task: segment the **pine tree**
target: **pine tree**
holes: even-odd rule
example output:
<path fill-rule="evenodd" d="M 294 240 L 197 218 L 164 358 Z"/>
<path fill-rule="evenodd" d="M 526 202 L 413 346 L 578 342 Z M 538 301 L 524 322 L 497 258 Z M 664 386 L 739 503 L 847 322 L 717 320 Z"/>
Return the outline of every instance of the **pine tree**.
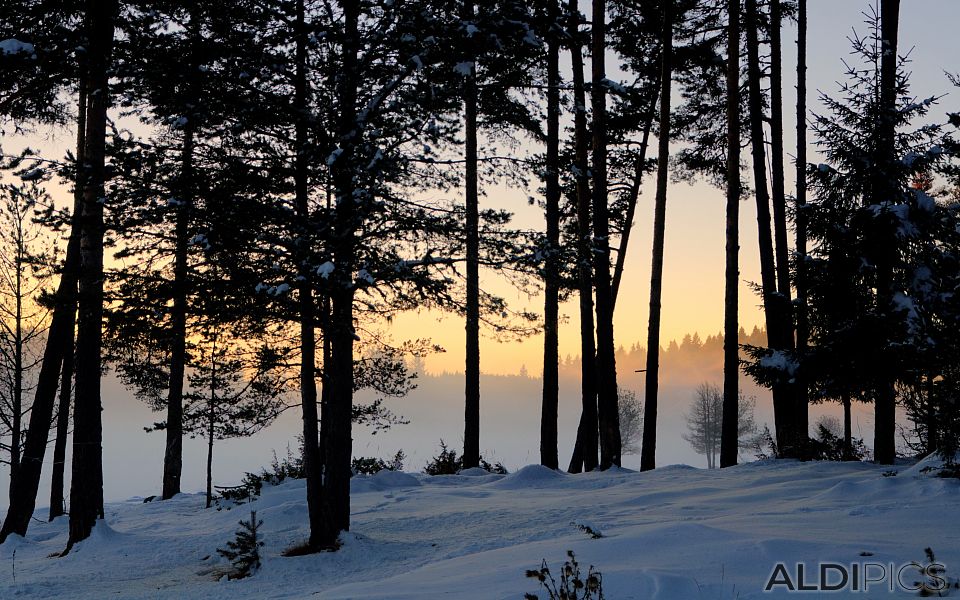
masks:
<path fill-rule="evenodd" d="M 559 66 L 561 31 L 559 0 L 549 0 L 546 11 L 547 45 L 547 125 L 546 154 L 544 167 L 546 236 L 544 279 L 544 346 L 540 449 L 541 464 L 552 469 L 559 469 L 557 420 L 559 400 L 559 379 L 558 330 L 561 277 L 560 268 L 561 253 L 560 246 L 561 208 L 560 165 L 559 158 L 560 142 L 561 80 Z"/>
<path fill-rule="evenodd" d="M 285 382 L 280 365 L 283 359 L 270 347 L 251 348 L 242 340 L 229 337 L 220 328 L 224 326 L 214 321 L 206 330 L 196 358 L 196 366 L 188 376 L 190 388 L 184 396 L 183 428 L 185 432 L 203 438 L 207 445 L 206 478 L 206 508 L 212 505 L 213 485 L 212 465 L 215 441 L 250 436 L 272 423 L 285 407 L 283 395 Z"/>
<path fill-rule="evenodd" d="M 263 521 L 257 519 L 256 511 L 251 511 L 250 519 L 238 521 L 241 528 L 236 532 L 235 539 L 227 542 L 227 549 L 218 548 L 217 553 L 230 561 L 234 568 L 233 573 L 228 578 L 233 579 L 239 579 L 248 577 L 261 567 L 260 549 L 265 545 L 259 533 L 259 528 L 263 525 Z"/>
<path fill-rule="evenodd" d="M 479 208 L 477 162 L 477 119 L 478 115 L 477 98 L 476 54 L 470 51 L 470 41 L 463 59 L 469 66 L 463 82 L 465 147 L 465 222 L 466 266 L 466 300 L 465 426 L 463 459 L 465 468 L 477 467 L 479 463 L 480 425 L 480 381 L 479 316 L 480 304 L 479 271 Z M 465 29 L 471 27 L 474 16 L 474 6 L 472 0 L 463 0 L 462 15 Z M 467 32 L 468 41 L 474 36 Z"/>
<path fill-rule="evenodd" d="M 807 0 L 798 0 L 797 9 L 798 36 L 797 41 L 797 63 L 796 166 L 796 195 L 794 205 L 794 212 L 796 247 L 794 262 L 796 294 L 796 346 L 798 355 L 802 363 L 808 347 L 809 333 L 806 280 L 807 238 L 807 184 L 806 180 L 807 142 L 806 72 L 807 36 Z M 808 387 L 804 379 L 799 379 L 797 387 L 797 430 L 802 433 L 809 429 L 809 402 Z M 849 437 L 844 438 L 849 442 Z"/>
<path fill-rule="evenodd" d="M 598 423 L 597 411 L 596 352 L 593 292 L 593 245 L 591 231 L 591 197 L 588 164 L 588 139 L 583 57 L 583 42 L 580 29 L 582 19 L 577 0 L 569 0 L 568 11 L 568 37 L 573 73 L 574 137 L 575 155 L 573 169 L 576 183 L 577 263 L 581 347 L 581 413 L 574 450 L 568 470 L 573 473 L 594 470 L 597 465 Z"/>
<path fill-rule="evenodd" d="M 722 414 L 723 422 L 720 449 L 720 468 L 736 465 L 738 458 L 739 442 L 733 416 L 739 414 L 739 284 L 739 204 L 741 195 L 740 156 L 740 0 L 729 0 L 727 8 L 728 27 L 727 50 L 726 95 L 727 156 L 726 161 L 726 235 L 723 364 L 723 395 Z"/>
<path fill-rule="evenodd" d="M 87 538 L 96 522 L 103 514 L 102 431 L 100 391 L 103 306 L 103 270 L 105 174 L 105 156 L 107 112 L 112 102 L 109 90 L 109 75 L 114 43 L 114 29 L 119 9 L 118 1 L 108 1 L 100 3 L 90 3 L 85 14 L 89 43 L 87 55 L 85 85 L 88 102 L 86 113 L 82 210 L 80 222 L 77 336 L 76 340 L 77 352 L 75 384 L 75 399 L 69 535 L 67 551 L 76 543 Z"/>
<path fill-rule="evenodd" d="M 648 426 L 644 428 L 640 470 L 651 470 L 655 468 L 659 373 L 660 326 L 667 197 L 670 149 L 670 114 L 673 71 L 673 29 L 674 11 L 673 0 L 665 0 L 662 4 L 662 16 L 660 106 L 658 141 L 659 145 L 657 168 L 657 179 L 654 224 L 647 346 L 646 377 L 644 409 L 644 421 Z"/>
<path fill-rule="evenodd" d="M 593 0 L 592 13 L 591 46 L 592 83 L 591 90 L 592 122 L 592 153 L 591 170 L 593 186 L 593 244 L 595 305 L 597 332 L 597 398 L 600 448 L 600 469 L 606 469 L 621 464 L 621 448 L 617 404 L 617 381 L 613 319 L 613 303 L 610 266 L 607 129 L 607 114 L 606 99 L 608 84 L 606 77 L 605 59 L 607 46 L 605 0 Z"/>
<path fill-rule="evenodd" d="M 754 189 L 757 204 L 758 238 L 761 266 L 761 290 L 770 349 L 785 361 L 790 362 L 789 352 L 793 336 L 789 326 L 789 307 L 785 290 L 778 290 L 774 245 L 771 232 L 770 196 L 766 170 L 767 166 L 763 124 L 765 118 L 761 85 L 760 44 L 760 11 L 756 0 L 745 0 L 745 31 L 747 42 L 747 70 L 751 152 L 753 159 Z M 778 447 L 783 455 L 791 455 L 796 447 L 793 431 L 795 412 L 789 394 L 788 376 L 773 381 L 774 413 Z"/>

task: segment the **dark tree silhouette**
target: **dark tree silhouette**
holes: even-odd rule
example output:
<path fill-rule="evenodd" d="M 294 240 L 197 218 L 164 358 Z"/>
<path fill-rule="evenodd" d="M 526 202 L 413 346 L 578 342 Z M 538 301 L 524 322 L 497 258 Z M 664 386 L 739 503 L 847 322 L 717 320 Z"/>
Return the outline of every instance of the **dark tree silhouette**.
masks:
<path fill-rule="evenodd" d="M 733 415 L 739 414 L 739 320 L 738 316 L 739 298 L 739 204 L 741 193 L 740 166 L 740 0 L 727 0 L 728 24 L 726 92 L 727 157 L 726 162 L 726 236 L 723 385 L 723 424 L 721 435 L 720 468 L 737 465 L 739 444 Z"/>

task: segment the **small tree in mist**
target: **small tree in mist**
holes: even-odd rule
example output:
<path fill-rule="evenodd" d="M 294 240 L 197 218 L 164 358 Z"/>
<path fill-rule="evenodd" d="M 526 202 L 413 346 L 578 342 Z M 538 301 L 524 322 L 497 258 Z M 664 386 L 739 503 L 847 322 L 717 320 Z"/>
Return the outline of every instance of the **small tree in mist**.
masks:
<path fill-rule="evenodd" d="M 641 449 L 641 439 L 643 428 L 643 404 L 634 391 L 622 389 L 618 391 L 619 424 L 621 437 L 621 452 L 625 455 L 634 455 L 639 453 Z"/>
<path fill-rule="evenodd" d="M 717 457 L 719 453 L 722 427 L 723 393 L 718 386 L 706 382 L 700 384 L 696 390 L 694 400 L 685 416 L 688 431 L 682 435 L 698 454 L 704 455 L 707 459 L 707 467 L 712 469 L 717 467 Z M 754 419 L 755 400 L 744 396 L 742 391 L 739 396 L 738 409 L 738 448 L 742 450 L 750 447 L 751 435 L 758 431 Z"/>

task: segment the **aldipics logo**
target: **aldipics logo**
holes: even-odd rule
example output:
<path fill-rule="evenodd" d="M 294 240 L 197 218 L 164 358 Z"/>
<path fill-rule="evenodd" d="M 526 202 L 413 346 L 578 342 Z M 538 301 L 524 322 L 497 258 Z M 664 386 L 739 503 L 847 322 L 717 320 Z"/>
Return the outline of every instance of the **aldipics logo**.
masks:
<path fill-rule="evenodd" d="M 767 581 L 763 591 L 816 592 L 877 592 L 882 590 L 893 592 L 900 590 L 919 593 L 924 596 L 941 595 L 960 585 L 946 576 L 946 566 L 936 561 L 931 550 L 927 549 L 927 563 L 912 562 L 904 564 L 872 562 L 863 562 L 846 564 L 827 562 L 822 562 L 815 565 L 776 563 Z"/>

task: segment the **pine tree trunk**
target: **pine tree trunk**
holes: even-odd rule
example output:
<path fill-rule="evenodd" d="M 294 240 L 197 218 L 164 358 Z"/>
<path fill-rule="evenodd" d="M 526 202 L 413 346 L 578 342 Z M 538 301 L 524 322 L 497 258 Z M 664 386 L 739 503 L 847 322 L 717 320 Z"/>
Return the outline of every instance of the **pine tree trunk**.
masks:
<path fill-rule="evenodd" d="M 300 324 L 301 361 L 300 366 L 300 389 L 302 416 L 303 466 L 305 472 L 308 515 L 311 532 L 320 531 L 323 526 L 322 500 L 323 490 L 323 465 L 320 457 L 316 372 L 316 308 L 307 247 L 303 249 L 300 259 L 301 279 L 298 285 L 298 305 Z M 307 67 L 307 35 L 305 23 L 305 0 L 297 0 L 296 15 L 296 62 L 294 106 L 295 114 L 295 207 L 298 223 L 310 228 L 308 154 L 309 143 L 307 125 L 308 98 Z M 310 239 L 309 232 L 299 231 L 295 234 L 305 240 Z"/>
<path fill-rule="evenodd" d="M 606 7 L 605 0 L 593 0 L 592 21 L 592 81 L 591 94 L 593 117 L 593 142 L 591 170 L 593 177 L 594 275 L 596 299 L 597 353 L 597 376 L 598 416 L 600 439 L 600 468 L 605 469 L 621 464 L 621 443 L 619 426 L 618 400 L 610 261 L 609 224 L 607 182 L 606 88 L 605 67 L 606 37 L 605 17 Z"/>
<path fill-rule="evenodd" d="M 791 308 L 790 254 L 787 230 L 784 156 L 783 121 L 781 30 L 782 18 L 781 0 L 772 0 L 770 4 L 770 38 L 771 56 L 770 75 L 771 125 L 771 183 L 777 275 L 777 289 L 785 308 L 783 316 L 784 327 L 791 332 L 789 339 L 791 348 L 793 344 Z"/>
<path fill-rule="evenodd" d="M 763 109 L 761 85 L 761 71 L 759 59 L 758 18 L 757 0 L 746 0 L 746 21 L 750 122 L 750 132 L 757 212 L 761 269 L 761 285 L 769 348 L 782 352 L 787 346 L 785 340 L 790 331 L 784 331 L 783 297 L 778 294 L 773 242 L 771 230 L 770 198 L 767 184 L 766 167 L 766 154 L 763 127 Z M 795 412 L 789 397 L 789 391 L 782 382 L 773 385 L 774 417 L 778 450 L 781 456 L 791 456 L 793 445 L 792 424 Z"/>
<path fill-rule="evenodd" d="M 171 354 L 167 402 L 166 441 L 163 472 L 162 499 L 170 499 L 181 491 L 180 485 L 183 457 L 183 393 L 186 356 L 188 286 L 188 262 L 190 213 L 193 203 L 193 164 L 195 123 L 191 115 L 183 132 L 184 137 L 181 154 L 181 170 L 178 184 L 179 190 L 175 229 L 175 255 L 173 289 L 173 304 L 171 314 Z"/>
<path fill-rule="evenodd" d="M 335 547 L 340 532 L 349 530 L 352 438 L 351 433 L 352 422 L 354 318 L 354 286 L 352 276 L 355 267 L 358 219 L 353 172 L 359 79 L 356 70 L 359 40 L 359 5 L 347 2 L 344 6 L 344 33 L 341 66 L 337 89 L 340 111 L 337 127 L 341 153 L 330 169 L 337 199 L 332 244 L 335 270 L 331 277 L 331 298 L 332 310 L 330 327 L 331 347 L 330 365 L 325 370 L 330 387 L 321 425 L 324 444 L 324 481 L 322 503 L 323 525 L 320 531 L 311 531 L 310 542 L 313 547 Z"/>
<path fill-rule="evenodd" d="M 556 32 L 550 31 L 547 52 L 547 123 L 545 192 L 547 233 L 545 255 L 544 284 L 544 349 L 540 449 L 541 464 L 552 469 L 559 469 L 558 442 L 559 367 L 559 344 L 558 335 L 560 268 L 559 262 L 560 232 L 559 133 L 560 96 L 559 55 L 559 40 Z M 559 14 L 558 0 L 550 0 L 549 11 L 551 21 L 555 21 Z"/>
<path fill-rule="evenodd" d="M 938 450 L 940 444 L 939 421 L 937 413 L 937 401 L 935 395 L 935 389 L 934 385 L 935 373 L 932 372 L 926 376 L 926 399 L 925 416 L 927 433 L 925 454 L 932 454 Z"/>
<path fill-rule="evenodd" d="M 212 474 L 212 465 L 215 437 L 216 415 L 216 378 L 217 374 L 216 351 L 216 333 L 213 340 L 213 346 L 211 356 L 211 369 L 210 392 L 207 419 L 207 446 L 206 469 L 206 508 L 211 508 L 213 497 Z"/>
<path fill-rule="evenodd" d="M 580 15 L 577 0 L 569 0 L 569 47 L 573 73 L 574 119 L 578 244 L 577 250 L 581 352 L 581 391 L 582 409 L 574 450 L 568 470 L 573 473 L 594 470 L 597 466 L 598 427 L 596 375 L 596 354 L 593 311 L 593 242 L 591 232 L 591 197 L 589 179 L 585 84 L 583 71 L 584 65 L 579 33 Z"/>
<path fill-rule="evenodd" d="M 880 90 L 881 118 L 880 122 L 877 165 L 892 165 L 896 162 L 895 137 L 898 50 L 899 0 L 881 0 L 881 34 L 883 49 L 881 60 Z M 891 370 L 884 365 L 878 367 L 878 385 L 875 402 L 875 434 L 874 445 L 875 461 L 880 464 L 893 464 L 896 458 L 895 445 L 895 390 Z M 877 246 L 877 291 L 879 311 L 890 315 L 893 311 L 893 258 L 892 254 L 893 241 L 880 240 Z M 890 179 L 891 168 L 878 168 L 874 188 L 873 205 L 893 201 L 897 194 L 896 186 Z"/>
<path fill-rule="evenodd" d="M 842 399 L 843 413 L 843 424 L 844 428 L 843 437 L 843 456 L 845 460 L 853 460 L 852 443 L 852 426 L 851 399 L 849 395 L 845 395 Z"/>
<path fill-rule="evenodd" d="M 796 252 L 796 268 L 795 283 L 797 292 L 796 313 L 796 346 L 802 360 L 808 349 L 809 337 L 806 279 L 807 231 L 806 200 L 807 193 L 806 178 L 807 144 L 806 101 L 806 86 L 807 18 L 807 0 L 798 0 L 797 10 L 798 32 L 797 92 L 797 127 L 796 178 L 797 184 L 795 206 Z M 809 435 L 809 400 L 806 380 L 800 375 L 796 391 L 797 408 L 796 427 L 802 438 Z"/>
<path fill-rule="evenodd" d="M 463 461 L 463 468 L 470 468 L 479 466 L 480 426 L 480 361 L 479 338 L 479 229 L 477 155 L 477 98 L 475 57 L 469 52 L 465 59 L 471 63 L 470 73 L 464 78 L 465 183 L 466 299 L 465 423 Z M 474 9 L 472 0 L 464 0 L 462 19 L 469 21 L 473 19 Z"/>
<path fill-rule="evenodd" d="M 96 522 L 103 514 L 102 431 L 100 387 L 103 307 L 103 254 L 104 222 L 103 218 L 105 143 L 107 112 L 110 106 L 108 71 L 113 47 L 114 23 L 118 10 L 118 3 L 112 0 L 91 2 L 86 10 L 89 27 L 88 66 L 88 107 L 84 156 L 88 172 L 84 182 L 80 254 L 80 271 L 78 293 L 78 314 L 74 425 L 69 534 L 67 551 L 76 543 L 87 538 Z"/>
<path fill-rule="evenodd" d="M 779 314 L 783 336 L 782 344 L 784 349 L 794 350 L 795 346 L 791 293 L 790 254 L 787 229 L 784 158 L 781 37 L 782 17 L 781 0 L 771 0 L 770 5 L 770 45 L 771 51 L 770 80 L 771 128 L 771 182 L 778 294 L 776 299 L 780 307 Z M 789 404 L 790 418 L 789 432 L 792 437 L 787 447 L 793 456 L 800 456 L 806 440 L 806 430 L 800 427 L 799 386 L 794 383 L 784 385 L 784 393 L 789 395 L 784 404 Z"/>
<path fill-rule="evenodd" d="M 55 303 L 41 365 L 36 384 L 29 425 L 23 449 L 21 462 L 15 474 L 11 472 L 10 503 L 0 533 L 0 545 L 11 532 L 24 537 L 34 511 L 58 386 L 58 382 L 68 346 L 72 351 L 77 303 L 77 288 L 80 253 L 80 216 L 82 212 L 83 190 L 86 171 L 84 158 L 87 94 L 85 75 L 81 75 L 79 86 L 77 167 L 71 229 L 63 266 L 55 296 Z M 60 490 L 62 507 L 62 476 Z"/>
<path fill-rule="evenodd" d="M 64 495 L 64 479 L 67 439 L 68 434 L 72 388 L 74 357 L 74 338 L 71 331 L 68 347 L 65 349 L 62 367 L 57 418 L 57 425 L 53 457 L 49 511 L 49 522 L 65 514 Z"/>
<path fill-rule="evenodd" d="M 17 252 L 14 264 L 15 277 L 14 354 L 14 373 L 12 407 L 12 420 L 10 453 L 11 489 L 13 476 L 19 464 L 22 412 L 23 376 L 23 309 L 22 282 L 24 269 L 22 218 L 17 235 Z"/>
<path fill-rule="evenodd" d="M 673 0 L 664 0 L 663 5 L 661 44 L 662 49 L 660 85 L 660 101 L 657 178 L 655 206 L 650 293 L 645 382 L 644 423 L 641 456 L 641 471 L 651 470 L 655 468 L 659 380 L 659 359 L 662 291 L 668 180 L 669 175 L 670 137 L 670 124 L 673 42 Z"/>
<path fill-rule="evenodd" d="M 721 428 L 720 468 L 736 465 L 738 461 L 739 439 L 738 425 L 739 413 L 739 249 L 739 205 L 741 190 L 740 163 L 740 0 L 728 0 L 728 34 L 726 86 L 727 103 L 726 218 L 725 306 L 724 319 L 723 413 Z"/>
<path fill-rule="evenodd" d="M 794 350 L 795 344 L 791 290 L 790 254 L 787 227 L 784 156 L 782 77 L 782 44 L 781 40 L 782 16 L 781 0 L 772 0 L 770 4 L 770 40 L 771 56 L 770 75 L 771 127 L 771 183 L 777 278 L 777 301 L 780 306 L 779 314 L 783 336 L 782 345 L 783 349 Z M 791 438 L 787 447 L 792 456 L 800 456 L 807 438 L 806 431 L 800 424 L 799 398 L 801 391 L 795 381 L 784 385 L 785 403 L 791 415 L 788 428 Z"/>

